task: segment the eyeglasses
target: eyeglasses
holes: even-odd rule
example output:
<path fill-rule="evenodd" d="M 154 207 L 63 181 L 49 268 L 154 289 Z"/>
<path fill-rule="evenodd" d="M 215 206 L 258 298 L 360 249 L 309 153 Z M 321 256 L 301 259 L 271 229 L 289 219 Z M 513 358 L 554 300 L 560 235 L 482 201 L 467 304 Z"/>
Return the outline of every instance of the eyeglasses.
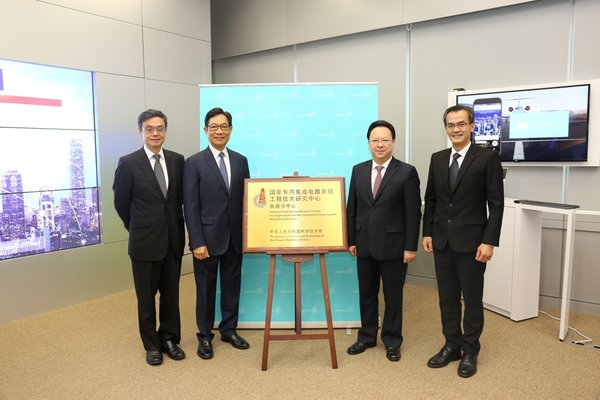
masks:
<path fill-rule="evenodd" d="M 369 143 L 373 145 L 377 145 L 380 143 L 385 146 L 389 145 L 392 141 L 392 140 L 386 138 L 382 139 L 376 139 L 374 138 L 369 140 Z"/>
<path fill-rule="evenodd" d="M 448 130 L 454 130 L 455 127 L 457 127 L 461 130 L 470 125 L 471 124 L 464 121 L 461 122 L 457 123 L 458 124 L 450 123 L 446 124 L 447 131 Z"/>
<path fill-rule="evenodd" d="M 218 125 L 216 124 L 212 124 L 208 126 L 208 127 L 211 132 L 217 132 L 219 128 L 220 128 L 222 132 L 228 132 L 230 129 L 230 125 L 228 124 L 222 124 Z"/>
<path fill-rule="evenodd" d="M 161 126 L 156 127 L 152 126 L 145 126 L 144 128 L 144 132 L 150 134 L 156 132 L 160 134 L 162 134 L 166 131 L 165 127 Z"/>

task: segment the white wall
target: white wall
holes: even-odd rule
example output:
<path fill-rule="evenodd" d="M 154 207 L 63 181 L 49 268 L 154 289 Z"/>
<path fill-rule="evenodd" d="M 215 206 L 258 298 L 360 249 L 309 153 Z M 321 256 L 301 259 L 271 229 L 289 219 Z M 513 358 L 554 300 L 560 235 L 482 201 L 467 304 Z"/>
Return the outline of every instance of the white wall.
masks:
<path fill-rule="evenodd" d="M 147 107 L 162 109 L 170 119 L 165 147 L 188 156 L 198 150 L 200 129 L 197 85 L 211 83 L 210 2 L 206 0 L 110 0 L 95 1 L 61 0 L 38 1 L 30 0 L 0 0 L 3 21 L 0 25 L 0 58 L 96 71 L 96 94 L 102 235 L 102 244 L 76 249 L 0 261 L 0 324 L 9 321 L 132 288 L 131 268 L 127 252 L 127 233 L 115 212 L 112 203 L 112 185 L 114 172 L 119 157 L 141 147 L 142 143 L 136 128 L 137 115 Z M 191 258 L 188 253 L 184 258 L 184 271 L 191 272 Z"/>
<path fill-rule="evenodd" d="M 214 39 L 213 55 L 215 59 L 250 53 L 301 43 L 417 22 L 529 2 L 534 0 L 405 0 L 350 0 L 343 1 L 335 0 L 211 0 L 213 22 L 212 26 Z"/>
<path fill-rule="evenodd" d="M 430 154 L 447 146 L 441 118 L 447 102 L 447 92 L 456 87 L 474 89 L 600 78 L 600 55 L 596 41 L 600 34 L 600 3 L 596 0 L 551 0 L 530 2 L 470 1 L 447 2 L 443 1 L 355 1 L 344 7 L 333 7 L 339 1 L 329 0 L 301 2 L 269 0 L 213 0 L 213 50 L 215 83 L 278 82 L 295 79 L 299 82 L 374 81 L 380 84 L 380 116 L 393 122 L 399 132 L 406 130 L 407 140 L 398 139 L 394 155 L 412 162 L 420 173 L 422 192 L 425 188 Z M 600 168 L 519 167 L 509 169 L 505 187 L 506 196 L 575 203 L 585 209 L 600 210 Z M 592 217 L 580 219 L 577 226 L 572 295 L 573 309 L 600 315 L 600 270 L 597 266 L 595 249 L 600 241 L 600 219 Z M 542 249 L 541 304 L 556 307 L 559 303 L 564 234 L 562 220 L 545 214 Z M 409 265 L 409 282 L 425 285 L 436 285 L 432 256 L 419 251 L 416 263 Z M 300 12 L 291 12 L 298 4 L 307 4 Z M 304 27 L 303 35 L 295 28 L 300 25 Z"/>

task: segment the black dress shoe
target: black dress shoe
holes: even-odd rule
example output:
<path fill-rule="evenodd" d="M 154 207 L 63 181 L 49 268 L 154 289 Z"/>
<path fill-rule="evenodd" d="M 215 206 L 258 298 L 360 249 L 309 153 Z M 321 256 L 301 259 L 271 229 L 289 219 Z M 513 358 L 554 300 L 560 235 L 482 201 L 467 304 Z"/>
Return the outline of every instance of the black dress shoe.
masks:
<path fill-rule="evenodd" d="M 373 347 L 375 347 L 376 343 L 365 343 L 358 341 L 354 343 L 349 347 L 348 346 L 347 352 L 348 354 L 353 355 L 359 354 L 363 352 L 368 348 Z"/>
<path fill-rule="evenodd" d="M 449 362 L 454 361 L 461 359 L 461 353 L 460 349 L 453 349 L 445 345 L 438 353 L 429 359 L 427 365 L 431 368 L 438 368 L 445 367 Z"/>
<path fill-rule="evenodd" d="M 202 339 L 204 340 L 200 340 L 199 345 L 197 352 L 198 356 L 203 359 L 211 359 L 214 355 L 211 341 L 207 339 Z"/>
<path fill-rule="evenodd" d="M 389 361 L 396 362 L 400 360 L 401 356 L 399 347 L 388 347 L 386 351 L 386 356 Z"/>
<path fill-rule="evenodd" d="M 171 359 L 176 360 L 180 360 L 185 358 L 185 354 L 183 350 L 177 344 L 170 340 L 168 340 L 163 343 L 163 352 L 167 353 L 167 354 Z"/>
<path fill-rule="evenodd" d="M 250 346 L 248 342 L 236 333 L 234 332 L 232 333 L 227 335 L 223 335 L 222 334 L 221 339 L 223 342 L 230 343 L 234 348 L 244 350 L 249 348 Z"/>
<path fill-rule="evenodd" d="M 162 353 L 159 351 L 152 350 L 150 351 L 146 351 L 146 360 L 149 365 L 153 365 L 153 366 L 162 364 L 163 360 Z"/>
<path fill-rule="evenodd" d="M 458 374 L 460 377 L 467 378 L 473 376 L 477 371 L 477 355 L 466 353 L 463 356 L 458 368 Z"/>

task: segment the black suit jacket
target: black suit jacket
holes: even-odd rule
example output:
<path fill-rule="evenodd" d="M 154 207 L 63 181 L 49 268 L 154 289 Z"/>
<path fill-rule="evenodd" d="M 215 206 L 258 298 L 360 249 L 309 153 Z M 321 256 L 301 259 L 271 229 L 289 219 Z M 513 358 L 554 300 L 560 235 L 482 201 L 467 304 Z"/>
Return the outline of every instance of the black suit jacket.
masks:
<path fill-rule="evenodd" d="M 244 179 L 249 177 L 249 169 L 246 157 L 227 148 L 230 164 L 230 187 L 228 191 L 215 159 L 209 147 L 188 158 L 185 163 L 184 184 L 184 212 L 189 235 L 190 250 L 206 245 L 210 255 L 221 255 L 226 252 L 231 238 L 234 248 L 238 253 L 242 253 L 242 223 Z"/>
<path fill-rule="evenodd" d="M 358 257 L 372 257 L 379 260 L 402 259 L 405 251 L 417 251 L 421 213 L 420 183 L 417 171 L 413 166 L 392 158 L 384 175 L 377 196 L 373 199 L 371 182 L 372 160 L 355 165 L 352 172 L 349 193 L 347 210 L 348 242 L 349 246 L 356 245 Z"/>
<path fill-rule="evenodd" d="M 169 185 L 166 199 L 163 195 L 150 162 L 143 148 L 120 158 L 115 173 L 113 186 L 114 196 L 114 206 L 129 233 L 129 254 L 132 259 L 143 261 L 159 261 L 165 257 L 170 239 L 173 253 L 178 257 L 182 257 L 185 243 L 184 223 L 182 207 L 183 202 L 182 193 L 184 158 L 181 154 L 163 149 L 169 181 Z"/>
<path fill-rule="evenodd" d="M 500 157 L 495 151 L 471 145 L 459 170 L 456 183 L 453 190 L 449 189 L 448 180 L 449 162 L 451 152 L 450 148 L 434 153 L 431 158 L 425 198 L 425 205 L 423 221 L 423 236 L 431 236 L 434 249 L 443 250 L 448 243 L 455 252 L 475 252 L 481 243 L 498 246 L 504 207 L 503 175 Z"/>

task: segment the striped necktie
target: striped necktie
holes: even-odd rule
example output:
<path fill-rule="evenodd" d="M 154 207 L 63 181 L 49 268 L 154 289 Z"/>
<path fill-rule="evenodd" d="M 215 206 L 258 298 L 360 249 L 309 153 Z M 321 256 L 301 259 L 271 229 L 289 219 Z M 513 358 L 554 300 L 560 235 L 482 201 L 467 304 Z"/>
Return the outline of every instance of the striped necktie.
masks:
<path fill-rule="evenodd" d="M 167 186 L 163 168 L 160 162 L 161 157 L 160 154 L 154 154 L 153 157 L 155 159 L 154 168 L 154 172 L 158 182 L 161 190 L 165 198 L 166 198 L 167 192 Z"/>

